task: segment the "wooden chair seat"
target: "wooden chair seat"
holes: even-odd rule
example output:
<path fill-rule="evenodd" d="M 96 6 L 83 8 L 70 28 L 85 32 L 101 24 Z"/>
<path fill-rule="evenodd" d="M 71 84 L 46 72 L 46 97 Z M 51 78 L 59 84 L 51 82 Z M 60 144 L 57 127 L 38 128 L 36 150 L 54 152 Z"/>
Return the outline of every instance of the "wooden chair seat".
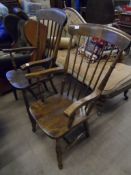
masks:
<path fill-rule="evenodd" d="M 131 82 L 131 66 L 127 65 L 123 63 L 117 63 L 117 64 L 112 73 L 112 75 L 109 79 L 105 88 L 102 94 L 105 95 L 109 95 L 114 93 L 117 91 L 119 91 L 125 87 L 123 86 L 127 87 L 128 83 L 130 86 Z M 66 58 L 67 52 L 67 50 L 65 49 L 63 50 L 59 50 L 58 55 L 58 59 L 57 57 L 56 64 L 59 66 L 64 66 Z M 85 80 L 85 84 L 88 85 L 89 85 L 89 83 L 92 73 L 93 72 L 95 68 L 97 63 L 92 63 L 94 64 L 91 64 L 87 75 Z M 79 74 L 79 80 L 82 81 L 83 77 L 83 72 L 85 72 L 85 70 L 88 64 L 87 60 L 85 59 L 82 64 L 82 68 Z M 74 49 L 72 49 L 70 54 L 72 59 L 70 59 L 70 63 L 68 69 L 68 71 L 70 74 L 73 66 L 75 56 Z M 108 69 L 112 63 L 112 59 L 110 62 L 108 62 L 104 69 L 104 70 L 97 86 L 99 86 L 100 83 L 102 79 L 102 77 L 104 77 L 107 72 Z M 98 74 L 95 74 L 95 75 L 94 79 L 92 83 L 92 87 L 93 87 L 96 79 L 97 79 L 97 75 L 99 75 L 100 70 L 101 72 L 101 67 L 102 67 L 105 61 L 103 60 L 101 60 L 99 67 L 97 70 Z M 75 73 L 77 74 L 81 60 L 81 56 L 79 54 L 79 58 L 77 58 L 74 71 L 75 71 L 74 75 L 75 77 Z"/>
<path fill-rule="evenodd" d="M 72 100 L 68 99 L 67 96 L 63 96 L 59 94 L 57 94 L 47 99 L 46 102 L 42 102 L 41 100 L 38 101 L 33 103 L 30 107 L 30 111 L 32 115 L 35 119 L 42 130 L 49 136 L 53 138 L 59 138 L 66 134 L 70 130 L 68 126 L 69 120 L 69 118 L 64 114 L 64 110 L 70 105 L 72 104 Z M 73 127 L 74 127 L 81 122 L 83 122 L 86 118 L 85 113 L 82 114 L 82 110 L 81 112 L 79 111 L 77 115 L 77 117 L 73 123 Z M 54 103 L 55 102 L 57 103 Z"/>

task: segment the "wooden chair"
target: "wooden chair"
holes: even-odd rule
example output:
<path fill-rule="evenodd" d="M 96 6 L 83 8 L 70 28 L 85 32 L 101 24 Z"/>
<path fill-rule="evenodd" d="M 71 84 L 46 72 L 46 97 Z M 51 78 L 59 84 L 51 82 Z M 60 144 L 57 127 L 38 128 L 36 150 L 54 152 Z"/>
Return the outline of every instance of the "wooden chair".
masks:
<path fill-rule="evenodd" d="M 28 96 L 26 96 L 26 92 L 24 93 L 24 97 L 28 113 L 33 127 L 33 131 L 36 131 L 36 124 L 40 127 L 45 134 L 56 141 L 56 151 L 58 163 L 58 166 L 61 170 L 63 166 L 62 162 L 62 158 L 61 139 L 65 139 L 68 144 L 68 146 L 72 146 L 76 141 L 80 139 L 83 134 L 88 137 L 89 136 L 88 119 L 94 105 L 100 98 L 116 66 L 120 60 L 123 50 L 129 46 L 130 42 L 130 37 L 124 33 L 112 28 L 100 25 L 92 24 L 82 24 L 78 25 L 73 25 L 69 27 L 70 41 L 66 61 L 64 66 L 64 74 L 63 79 L 61 82 L 61 89 L 59 93 L 48 98 L 44 99 L 40 95 L 39 99 L 30 104 L 29 101 Z M 90 38 L 95 36 L 111 43 L 111 47 L 109 51 L 108 55 L 104 60 L 103 56 L 104 52 L 105 44 L 104 44 L 99 51 L 99 58 L 93 64 L 93 56 L 96 52 L 97 43 L 95 44 L 91 54 L 87 57 L 85 57 L 85 53 L 87 48 L 90 44 Z M 58 67 L 45 70 L 27 74 L 26 77 L 30 79 L 37 78 L 63 71 L 63 68 Z M 78 38 L 78 43 L 76 48 L 74 51 L 74 58 L 70 52 L 71 52 L 73 38 L 77 36 Z M 87 45 L 82 55 L 79 52 L 79 48 L 85 36 L 87 40 Z M 70 140 L 68 136 L 72 133 L 73 130 L 80 127 L 84 128 L 82 130 L 78 129 L 79 130 L 79 134 Z M 112 53 L 117 45 L 117 49 L 118 48 L 116 56 L 112 58 Z"/>
<path fill-rule="evenodd" d="M 39 11 L 37 15 L 37 21 L 32 20 L 28 20 L 25 25 L 24 28 L 25 35 L 28 41 L 32 46 L 32 47 L 8 49 L 4 50 L 4 52 L 9 53 L 11 54 L 13 63 L 15 69 L 8 72 L 7 74 L 7 78 L 13 87 L 16 99 L 17 99 L 16 91 L 14 90 L 18 89 L 21 90 L 26 86 L 21 85 L 22 80 L 19 79 L 19 75 L 18 73 L 19 71 L 20 75 L 25 73 L 22 71 L 26 70 L 30 73 L 35 66 L 35 68 L 40 66 L 42 70 L 43 69 L 50 67 L 55 65 L 55 60 L 57 56 L 58 49 L 61 36 L 63 28 L 67 20 L 65 12 L 62 10 L 53 8 L 51 9 L 44 9 Z M 16 68 L 15 61 L 13 58 L 12 52 L 16 52 L 17 53 L 27 51 L 32 51 L 30 50 L 34 50 L 34 51 L 31 58 L 31 62 L 29 62 L 21 66 L 21 70 L 16 71 Z M 51 85 L 54 91 L 56 92 L 56 89 L 54 85 L 52 80 L 52 76 L 48 77 L 47 78 Z M 15 81 L 13 77 L 14 75 L 17 82 L 17 87 Z M 48 88 L 44 82 L 44 84 L 46 89 L 48 90 Z M 23 82 L 25 82 L 24 80 L 23 78 Z M 27 83 L 26 87 L 28 87 Z M 12 77 L 13 78 L 13 82 L 12 79 Z"/>

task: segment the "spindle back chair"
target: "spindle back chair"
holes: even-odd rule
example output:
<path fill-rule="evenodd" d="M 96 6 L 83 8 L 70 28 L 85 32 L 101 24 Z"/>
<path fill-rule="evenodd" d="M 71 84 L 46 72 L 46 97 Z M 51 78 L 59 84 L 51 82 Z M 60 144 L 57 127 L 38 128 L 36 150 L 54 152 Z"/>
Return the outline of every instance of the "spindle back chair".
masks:
<path fill-rule="evenodd" d="M 25 92 L 25 100 L 27 108 L 28 113 L 32 123 L 33 131 L 36 131 L 36 123 L 43 130 L 46 135 L 56 140 L 56 150 L 58 163 L 58 167 L 61 169 L 63 167 L 62 160 L 62 151 L 60 143 L 61 139 L 65 139 L 69 146 L 71 146 L 84 135 L 89 136 L 88 120 L 91 112 L 94 105 L 99 99 L 108 82 L 115 67 L 119 62 L 123 51 L 130 43 L 130 38 L 124 33 L 112 28 L 105 26 L 101 25 L 89 24 L 82 24 L 78 25 L 73 25 L 69 27 L 70 41 L 65 64 L 64 69 L 64 74 L 63 78 L 61 82 L 61 89 L 59 93 L 43 100 L 40 95 L 40 99 L 36 100 L 31 104 L 29 106 L 28 99 Z M 59 72 L 63 70 L 60 66 L 55 68 L 51 68 L 44 71 L 40 71 L 32 73 L 27 74 L 26 77 L 30 79 L 35 78 L 41 77 Z M 72 57 L 71 50 L 72 43 L 73 37 L 78 37 L 78 43 L 76 48 L 74 52 L 74 57 Z M 73 140 L 68 139 L 69 134 L 75 129 L 79 129 L 79 134 L 77 134 Z M 98 43 L 91 41 L 94 37 L 99 39 L 104 42 L 98 47 Z M 110 44 L 110 48 L 108 53 L 105 58 L 105 53 L 106 41 Z M 80 49 L 83 42 L 87 41 L 83 51 L 80 53 L 79 49 Z M 97 59 L 94 60 L 94 55 L 97 55 Z M 93 48 L 90 49 L 90 44 L 91 46 L 93 42 Z M 118 51 L 113 54 L 114 49 Z M 79 127 L 83 127 L 82 131 Z M 96 53 L 99 51 L 99 54 Z"/>

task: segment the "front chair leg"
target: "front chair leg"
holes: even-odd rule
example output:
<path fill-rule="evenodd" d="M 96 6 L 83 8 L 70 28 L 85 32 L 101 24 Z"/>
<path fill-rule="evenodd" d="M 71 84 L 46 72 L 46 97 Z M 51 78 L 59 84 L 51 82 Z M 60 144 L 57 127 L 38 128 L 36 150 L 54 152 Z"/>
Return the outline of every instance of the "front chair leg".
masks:
<path fill-rule="evenodd" d="M 33 118 L 29 112 L 28 111 L 29 118 L 31 122 L 32 127 L 32 131 L 35 132 L 36 132 L 36 122 L 34 118 Z"/>
<path fill-rule="evenodd" d="M 128 100 L 128 94 L 127 96 L 128 90 L 127 90 L 125 91 L 124 92 L 124 98 L 125 96 L 124 100 Z"/>
<path fill-rule="evenodd" d="M 28 101 L 26 97 L 26 90 L 22 90 L 23 97 L 26 108 L 28 115 L 32 125 L 32 131 L 35 132 L 36 132 L 36 123 L 35 119 L 31 116 L 29 109 L 29 106 Z"/>
<path fill-rule="evenodd" d="M 57 93 L 57 91 L 52 79 L 50 77 L 49 81 L 54 91 L 54 93 Z"/>
<path fill-rule="evenodd" d="M 58 164 L 59 169 L 62 169 L 63 168 L 62 159 L 62 152 L 59 139 L 57 139 L 56 142 L 56 152 Z"/>

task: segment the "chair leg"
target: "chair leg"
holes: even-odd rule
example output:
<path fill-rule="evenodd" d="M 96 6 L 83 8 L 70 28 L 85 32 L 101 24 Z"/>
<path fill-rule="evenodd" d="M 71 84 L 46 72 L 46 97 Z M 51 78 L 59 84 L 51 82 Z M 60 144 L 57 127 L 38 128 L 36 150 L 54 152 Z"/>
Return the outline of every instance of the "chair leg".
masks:
<path fill-rule="evenodd" d="M 31 116 L 29 109 L 29 105 L 26 97 L 26 91 L 24 90 L 22 90 L 23 97 L 26 108 L 28 115 L 32 125 L 32 131 L 35 132 L 36 132 L 36 123 L 35 119 Z"/>
<path fill-rule="evenodd" d="M 52 79 L 49 79 L 49 81 L 55 93 L 57 93 L 57 91 L 53 82 Z"/>
<path fill-rule="evenodd" d="M 47 82 L 43 82 L 43 84 L 45 88 L 46 91 L 49 91 L 48 87 L 46 83 Z"/>
<path fill-rule="evenodd" d="M 27 88 L 28 90 L 31 94 L 36 100 L 38 99 L 36 95 L 30 87 Z"/>
<path fill-rule="evenodd" d="M 13 93 L 16 101 L 18 100 L 17 92 L 15 88 L 12 88 Z"/>
<path fill-rule="evenodd" d="M 83 122 L 83 124 L 85 129 L 86 137 L 89 137 L 90 136 L 89 131 L 89 126 L 87 121 Z"/>
<path fill-rule="evenodd" d="M 127 90 L 125 91 L 124 92 L 124 100 L 128 100 L 128 94 L 127 96 L 128 90 Z"/>
<path fill-rule="evenodd" d="M 63 168 L 62 159 L 62 152 L 59 139 L 57 139 L 56 142 L 56 152 L 58 164 L 59 169 L 62 169 Z"/>
<path fill-rule="evenodd" d="M 34 132 L 35 134 L 36 130 L 36 122 L 32 117 L 32 115 L 31 117 L 29 113 L 29 117 L 32 125 L 32 132 Z"/>

